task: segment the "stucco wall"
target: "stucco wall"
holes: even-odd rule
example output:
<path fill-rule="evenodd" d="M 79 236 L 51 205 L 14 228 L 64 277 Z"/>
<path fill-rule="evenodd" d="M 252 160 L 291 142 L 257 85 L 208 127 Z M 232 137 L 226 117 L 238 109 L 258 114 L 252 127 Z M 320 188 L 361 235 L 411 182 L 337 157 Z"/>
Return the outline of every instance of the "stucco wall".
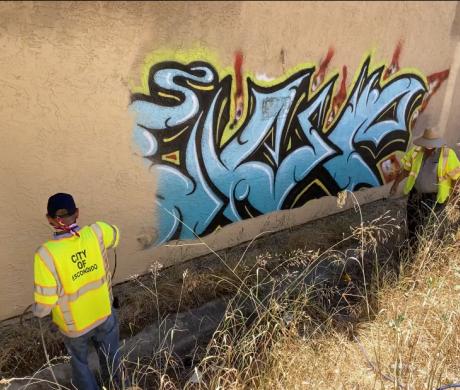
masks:
<path fill-rule="evenodd" d="M 71 192 L 79 205 L 82 224 L 103 220 L 117 224 L 122 232 L 116 281 L 121 281 L 133 274 L 144 272 L 154 259 L 166 265 L 207 252 L 209 248 L 218 249 L 251 239 L 262 231 L 281 229 L 336 211 L 335 198 L 331 196 L 308 202 L 300 208 L 280 211 L 229 225 L 199 241 L 186 246 L 177 241 L 161 246 L 153 245 L 160 233 L 155 202 L 157 178 L 149 166 L 155 160 L 142 158 L 133 142 L 134 122 L 130 96 L 142 82 L 142 77 L 155 63 L 144 62 L 150 55 L 163 61 L 190 58 L 206 62 L 219 72 L 231 75 L 236 51 L 243 53 L 244 85 L 244 110 L 248 110 L 246 76 L 255 82 L 262 77 L 279 78 L 308 68 L 307 63 L 319 65 L 331 46 L 335 50 L 324 78 L 339 73 L 334 92 L 339 90 L 342 65 L 348 66 L 348 94 L 367 55 L 372 51 L 371 64 L 390 64 L 396 45 L 402 40 L 402 50 L 398 63 L 404 76 L 421 78 L 450 68 L 455 40 L 450 37 L 457 2 L 340 2 L 324 3 L 297 2 L 113 3 L 0 3 L 0 68 L 2 140 L 1 144 L 0 239 L 2 246 L 0 254 L 0 319 L 19 314 L 32 300 L 32 258 L 35 248 L 49 237 L 51 232 L 44 217 L 47 197 L 56 192 Z M 418 120 L 413 132 L 417 133 L 427 124 L 437 124 L 442 107 L 445 86 L 441 85 Z M 361 202 L 380 198 L 389 188 L 381 187 L 358 192 Z M 233 88 L 227 97 L 233 102 Z M 245 128 L 240 121 L 234 129 Z M 230 106 L 230 121 L 235 107 Z M 201 203 L 192 203 L 190 207 L 199 207 Z"/>

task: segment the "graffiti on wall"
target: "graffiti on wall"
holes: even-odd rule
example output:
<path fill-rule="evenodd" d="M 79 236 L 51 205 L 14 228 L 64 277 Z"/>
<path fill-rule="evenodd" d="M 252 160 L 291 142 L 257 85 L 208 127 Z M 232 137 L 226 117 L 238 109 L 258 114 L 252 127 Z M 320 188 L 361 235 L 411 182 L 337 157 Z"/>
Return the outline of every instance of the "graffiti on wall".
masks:
<path fill-rule="evenodd" d="M 400 69 L 399 62 L 402 44 L 398 44 L 390 64 L 373 67 L 371 55 L 366 56 L 351 83 L 347 85 L 348 71 L 346 65 L 338 72 L 326 73 L 335 51 L 331 48 L 316 70 L 314 65 L 303 65 L 288 73 L 281 79 L 261 82 L 248 73 L 242 73 L 244 58 L 243 53 L 235 52 L 234 67 L 223 71 L 208 61 L 159 61 L 149 64 L 143 89 L 132 93 L 130 108 L 135 115 L 134 140 L 143 157 L 149 161 L 150 168 L 157 178 L 157 244 L 176 239 L 185 239 L 208 234 L 227 224 L 279 210 L 300 207 L 310 200 L 345 190 L 354 191 L 383 184 L 387 175 L 383 161 L 406 149 L 414 121 L 447 76 L 448 70 L 426 78 L 417 71 Z"/>

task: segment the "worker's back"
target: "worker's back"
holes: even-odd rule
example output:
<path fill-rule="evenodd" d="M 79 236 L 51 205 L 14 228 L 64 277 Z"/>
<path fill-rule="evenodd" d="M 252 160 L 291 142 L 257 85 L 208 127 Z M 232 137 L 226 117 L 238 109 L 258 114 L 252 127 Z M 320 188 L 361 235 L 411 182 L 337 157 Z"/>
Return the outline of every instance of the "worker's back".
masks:
<path fill-rule="evenodd" d="M 115 246 L 118 242 L 118 228 L 100 221 L 90 226 L 85 226 L 75 232 L 79 234 L 69 234 L 62 236 L 58 236 L 42 245 L 37 251 L 35 257 L 35 300 L 37 304 L 52 305 L 53 320 L 64 334 L 70 337 L 77 337 L 91 330 L 103 322 L 111 313 L 111 291 L 106 249 Z"/>

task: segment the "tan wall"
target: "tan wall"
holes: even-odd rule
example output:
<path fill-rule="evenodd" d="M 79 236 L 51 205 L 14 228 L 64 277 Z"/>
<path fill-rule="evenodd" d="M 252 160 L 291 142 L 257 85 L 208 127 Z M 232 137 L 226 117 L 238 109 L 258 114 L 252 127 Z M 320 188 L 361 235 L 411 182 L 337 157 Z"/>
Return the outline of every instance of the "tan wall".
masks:
<path fill-rule="evenodd" d="M 451 38 L 455 45 L 452 50 L 453 56 L 450 75 L 446 87 L 446 92 L 444 96 L 444 102 L 441 113 L 440 124 L 441 128 L 444 128 L 446 134 L 446 138 L 449 144 L 456 147 L 457 153 L 460 152 L 460 110 L 457 109 L 460 107 L 460 27 L 460 4 L 457 2 L 454 21 L 453 20 L 451 31 Z"/>
<path fill-rule="evenodd" d="M 0 192 L 0 240 L 2 244 L 0 255 L 0 318 L 18 315 L 32 300 L 32 258 L 35 248 L 51 235 L 44 218 L 47 196 L 60 191 L 73 193 L 81 211 L 81 224 L 89 223 L 97 219 L 120 225 L 123 236 L 118 255 L 117 282 L 144 271 L 154 259 L 166 265 L 208 251 L 204 245 L 144 248 L 142 242 L 149 241 L 154 231 L 154 210 L 155 180 L 132 147 L 132 118 L 128 112 L 130 81 L 140 77 L 144 57 L 158 49 L 191 50 L 198 45 L 209 49 L 224 66 L 232 66 L 234 50 L 241 49 L 245 56 L 244 68 L 252 71 L 280 77 L 285 70 L 305 62 L 318 62 L 332 44 L 336 53 L 330 65 L 331 70 L 346 64 L 352 75 L 357 70 L 365 53 L 374 48 L 376 60 L 388 62 L 399 39 L 405 40 L 400 65 L 418 69 L 425 75 L 450 67 L 454 42 L 450 35 L 457 2 L 216 2 L 112 3 L 27 2 L 0 4 L 0 70 L 2 139 L 0 149 L 2 188 Z M 261 231 L 281 229 L 336 211 L 335 198 L 331 197 L 310 202 L 300 209 L 280 212 L 230 226 L 204 239 L 211 248 L 218 249 L 250 239 Z M 426 113 L 420 118 L 419 125 L 438 122 L 445 86 L 432 98 Z M 359 193 L 360 200 L 367 201 L 380 197 L 388 188 L 378 188 Z M 279 57 L 282 49 L 285 53 L 284 65 Z"/>

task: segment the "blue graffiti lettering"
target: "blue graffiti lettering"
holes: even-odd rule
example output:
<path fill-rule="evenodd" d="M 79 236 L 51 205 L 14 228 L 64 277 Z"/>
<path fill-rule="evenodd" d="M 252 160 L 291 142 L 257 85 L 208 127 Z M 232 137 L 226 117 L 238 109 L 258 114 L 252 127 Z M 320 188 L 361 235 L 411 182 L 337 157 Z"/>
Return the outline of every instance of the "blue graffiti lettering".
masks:
<path fill-rule="evenodd" d="M 222 145 L 222 135 L 228 131 L 232 82 L 230 75 L 220 81 L 214 68 L 206 62 L 197 62 L 187 65 L 171 62 L 157 64 L 150 70 L 148 94 L 133 94 L 130 107 L 136 118 L 133 134 L 135 143 L 143 156 L 153 163 L 152 170 L 158 179 L 157 195 L 159 235 L 156 243 L 160 244 L 173 239 L 184 239 L 205 235 L 226 224 L 287 208 L 298 207 L 313 198 L 330 194 L 346 189 L 352 191 L 365 187 L 379 186 L 383 183 L 378 164 L 392 153 L 405 150 L 409 139 L 412 115 L 420 105 L 427 90 L 425 83 L 418 75 L 406 72 L 382 82 L 383 67 L 369 72 L 370 57 L 361 68 L 351 91 L 336 118 L 329 124 L 326 120 L 330 112 L 336 76 L 312 92 L 311 85 L 315 71 L 314 67 L 301 70 L 283 82 L 267 87 L 258 86 L 251 79 L 247 80 L 247 111 L 233 135 Z"/>

